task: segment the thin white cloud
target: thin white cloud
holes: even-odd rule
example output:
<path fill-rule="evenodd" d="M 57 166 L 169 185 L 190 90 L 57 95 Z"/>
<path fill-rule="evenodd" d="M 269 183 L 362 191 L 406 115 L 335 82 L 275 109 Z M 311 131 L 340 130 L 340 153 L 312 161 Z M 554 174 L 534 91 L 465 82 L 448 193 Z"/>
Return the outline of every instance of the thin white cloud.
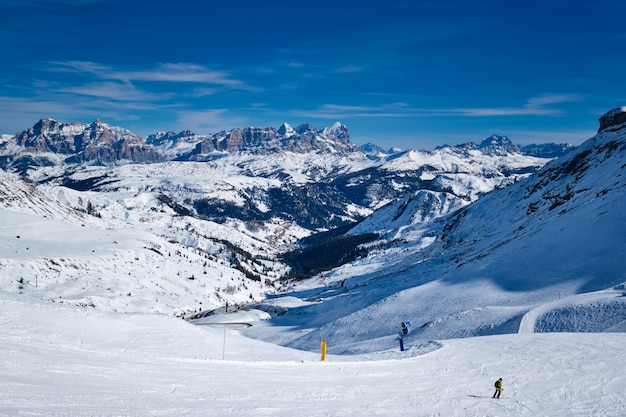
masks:
<path fill-rule="evenodd" d="M 531 115 L 540 116 L 553 116 L 565 113 L 562 109 L 552 106 L 564 103 L 579 101 L 581 96 L 573 94 L 553 94 L 529 98 L 525 104 L 519 107 L 497 107 L 489 108 L 485 107 L 473 108 L 417 108 L 403 102 L 391 103 L 373 106 L 325 104 L 314 110 L 306 111 L 300 110 L 293 113 L 300 116 L 325 119 L 329 118 L 366 117 L 370 118 L 421 117 L 448 116 L 452 115 L 472 117 L 527 116 Z"/>
<path fill-rule="evenodd" d="M 61 73 L 66 72 L 78 74 L 90 74 L 99 78 L 111 79 L 115 77 L 106 76 L 113 71 L 111 67 L 88 61 L 52 61 L 51 62 L 44 64 L 43 70 L 50 72 L 59 72 Z"/>
<path fill-rule="evenodd" d="M 188 96 L 195 97 L 202 97 L 211 96 L 215 94 L 216 94 L 217 90 L 216 88 L 208 87 L 202 87 L 198 88 L 195 88 L 188 93 Z"/>
<path fill-rule="evenodd" d="M 246 85 L 241 81 L 229 78 L 230 74 L 223 71 L 214 71 L 202 66 L 193 64 L 175 64 L 170 63 L 166 64 L 162 64 L 156 69 L 147 71 L 123 72 L 118 73 L 121 79 L 144 81 L 177 82 L 202 83 L 213 84 L 231 87 L 240 88 Z"/>
<path fill-rule="evenodd" d="M 108 80 L 116 80 L 129 83 L 135 81 L 185 83 L 199 83 L 215 85 L 236 89 L 253 91 L 257 89 L 247 85 L 242 81 L 232 78 L 230 73 L 223 71 L 216 71 L 200 65 L 185 63 L 169 63 L 161 64 L 154 69 L 132 71 L 116 69 L 110 66 L 88 61 L 53 61 L 46 69 L 51 72 L 70 72 L 78 74 L 90 75 L 99 79 Z"/>
<path fill-rule="evenodd" d="M 567 102 L 571 102 L 580 101 L 581 99 L 580 95 L 576 94 L 545 94 L 538 97 L 529 98 L 527 106 L 533 107 L 534 106 L 540 106 L 552 104 L 557 104 Z"/>
<path fill-rule="evenodd" d="M 349 65 L 339 68 L 334 72 L 339 73 L 354 73 L 361 72 L 363 71 L 363 67 L 358 66 L 354 65 Z"/>
<path fill-rule="evenodd" d="M 302 85 L 292 82 L 285 82 L 278 86 L 278 89 L 283 90 L 296 90 L 302 87 L 300 86 Z"/>
<path fill-rule="evenodd" d="M 165 100 L 172 96 L 169 94 L 156 94 L 143 91 L 128 83 L 103 82 L 101 83 L 94 83 L 81 86 L 62 87 L 55 90 L 58 93 L 71 94 L 108 99 L 121 102 L 128 101 L 150 101 Z"/>
<path fill-rule="evenodd" d="M 323 104 L 319 109 L 310 111 L 294 111 L 295 115 L 300 117 L 323 118 L 321 119 L 336 118 L 359 117 L 406 117 L 415 116 L 417 109 L 412 108 L 405 103 L 393 103 L 376 106 L 342 105 L 330 104 Z"/>
<path fill-rule="evenodd" d="M 209 134 L 231 129 L 238 126 L 243 126 L 247 124 L 247 119 L 243 117 L 230 115 L 228 109 L 212 109 L 203 111 L 184 111 L 178 112 L 177 117 L 178 124 L 182 127 L 193 131 L 200 134 Z"/>
<path fill-rule="evenodd" d="M 449 114 L 454 114 L 463 116 L 480 117 L 511 116 L 536 115 L 558 115 L 563 113 L 558 109 L 532 108 L 523 107 L 519 108 L 509 107 L 511 108 L 502 107 L 504 108 L 457 108 L 442 112 Z"/>
<path fill-rule="evenodd" d="M 562 109 L 550 107 L 550 105 L 571 102 L 580 101 L 580 96 L 573 94 L 551 94 L 530 98 L 525 105 L 518 107 L 486 108 L 463 108 L 451 109 L 450 113 L 453 113 L 464 116 L 512 116 L 535 115 L 543 115 L 547 116 L 564 114 Z"/>

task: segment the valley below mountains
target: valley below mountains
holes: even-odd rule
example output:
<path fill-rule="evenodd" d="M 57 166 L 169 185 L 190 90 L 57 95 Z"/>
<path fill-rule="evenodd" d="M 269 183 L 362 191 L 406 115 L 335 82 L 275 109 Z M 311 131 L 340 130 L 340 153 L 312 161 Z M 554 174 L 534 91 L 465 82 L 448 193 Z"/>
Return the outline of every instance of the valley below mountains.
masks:
<path fill-rule="evenodd" d="M 332 346 L 334 354 L 366 351 L 373 341 L 389 336 L 391 324 L 410 319 L 417 328 L 412 337 L 440 339 L 517 332 L 527 311 L 560 298 L 618 288 L 626 283 L 624 202 L 625 198 L 626 132 L 622 107 L 602 116 L 600 133 L 578 147 L 551 143 L 520 147 L 503 135 L 429 151 L 380 149 L 374 145 L 356 146 L 341 123 L 319 130 L 310 125 L 236 129 L 209 135 L 163 132 L 145 138 L 103 122 L 64 124 L 47 118 L 15 136 L 4 135 L 0 144 L 0 216 L 1 220 L 0 267 L 3 291 L 57 303 L 120 312 L 150 312 L 211 321 L 217 313 L 254 308 L 270 314 L 274 326 L 293 326 L 300 316 L 308 317 L 307 332 L 281 337 L 280 344 L 304 350 L 341 333 L 342 343 Z M 624 324 L 626 308 L 622 300 L 610 298 L 570 314 L 602 314 L 601 330 Z M 276 334 L 254 325 L 248 335 L 276 343 Z M 391 348 L 388 339 L 379 348 Z"/>

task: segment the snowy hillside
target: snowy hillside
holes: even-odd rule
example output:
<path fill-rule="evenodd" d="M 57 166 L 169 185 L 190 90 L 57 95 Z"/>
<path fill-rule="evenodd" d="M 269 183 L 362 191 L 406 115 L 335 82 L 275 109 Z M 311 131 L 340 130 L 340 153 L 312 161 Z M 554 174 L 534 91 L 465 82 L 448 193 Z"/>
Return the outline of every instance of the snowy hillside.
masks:
<path fill-rule="evenodd" d="M 0 172 L 0 179 L 3 185 L 0 195 L 0 278 L 3 290 L 21 294 L 26 297 L 107 310 L 129 312 L 157 312 L 167 314 L 183 315 L 218 306 L 248 302 L 275 290 L 271 284 L 250 279 L 241 271 L 233 267 L 233 260 L 223 246 L 203 247 L 197 242 L 184 244 L 132 226 L 127 220 L 108 221 L 69 209 L 10 174 Z M 270 271 L 281 266 L 268 261 L 266 275 L 282 276 L 284 270 Z M 178 238 L 196 239 L 193 229 L 179 233 Z M 178 227 L 189 229 L 189 223 L 181 222 Z M 168 216 L 167 221 L 177 221 Z"/>
<path fill-rule="evenodd" d="M 97 167 L 82 166 L 66 173 L 52 166 L 31 171 L 32 186 L 13 173 L 0 173 L 0 416 L 27 415 L 66 416 L 363 416 L 616 416 L 626 416 L 626 377 L 620 364 L 626 352 L 626 181 L 626 109 L 602 118 L 600 134 L 534 173 L 546 161 L 512 167 L 519 154 L 484 154 L 464 160 L 458 154 L 474 154 L 472 147 L 443 150 L 436 155 L 409 151 L 378 159 L 321 159 L 307 166 L 295 158 L 291 167 L 292 183 L 307 184 L 335 171 L 344 184 L 364 184 L 370 171 L 412 173 L 428 184 L 442 180 L 446 186 L 414 190 L 378 209 L 364 205 L 350 206 L 362 215 L 373 213 L 349 233 L 378 233 L 366 256 L 305 280 L 287 282 L 288 288 L 278 288 L 287 268 L 275 255 L 299 237 L 308 236 L 312 231 L 275 217 L 264 223 L 228 220 L 221 222 L 187 214 L 183 196 L 212 196 L 236 202 L 255 201 L 262 211 L 261 191 L 287 182 L 274 170 L 239 153 L 240 165 L 216 161 Z M 82 191 L 59 186 L 55 174 L 87 187 Z M 491 399 L 496 378 L 504 377 L 504 399 Z M 410 321 L 410 332 L 399 341 L 400 323 Z M 328 343 L 328 357 L 321 362 L 321 341 Z M 475 176 L 475 171 L 494 172 L 494 176 Z"/>
<path fill-rule="evenodd" d="M 623 208 L 626 204 L 624 168 L 626 164 L 626 128 L 601 132 L 569 154 L 550 163 L 536 174 L 505 189 L 497 190 L 451 215 L 443 216 L 440 208 L 455 201 L 445 194 L 417 194 L 377 212 L 359 226 L 358 233 L 365 229 L 381 231 L 384 238 L 369 256 L 305 282 L 292 285 L 294 294 L 315 302 L 274 318 L 273 325 L 295 326 L 301 316 L 308 317 L 306 331 L 287 333 L 278 340 L 286 346 L 307 349 L 321 339 L 341 339 L 346 345 L 332 344 L 334 354 L 369 351 L 372 340 L 392 336 L 402 321 L 409 320 L 415 327 L 411 337 L 426 340 L 518 332 L 524 315 L 539 306 L 560 300 L 559 311 L 568 313 L 568 321 L 558 323 L 546 317 L 537 328 L 542 331 L 599 331 L 623 327 L 626 319 L 626 297 L 621 297 L 626 276 L 626 220 Z M 568 304 L 568 299 L 582 293 L 605 290 L 592 302 L 580 309 L 576 297 Z M 263 331 L 249 329 L 249 333 L 264 340 L 270 340 Z M 598 317 L 597 322 L 584 317 Z"/>

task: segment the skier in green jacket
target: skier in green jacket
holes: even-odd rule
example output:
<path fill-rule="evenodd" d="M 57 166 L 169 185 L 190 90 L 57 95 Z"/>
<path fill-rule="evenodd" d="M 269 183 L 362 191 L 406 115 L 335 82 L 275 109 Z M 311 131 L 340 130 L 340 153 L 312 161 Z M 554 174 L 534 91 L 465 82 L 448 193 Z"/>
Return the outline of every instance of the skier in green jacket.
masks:
<path fill-rule="evenodd" d="M 502 384 L 503 382 L 502 378 L 499 378 L 495 383 L 495 391 L 492 398 L 500 398 L 501 391 L 503 390 Z"/>

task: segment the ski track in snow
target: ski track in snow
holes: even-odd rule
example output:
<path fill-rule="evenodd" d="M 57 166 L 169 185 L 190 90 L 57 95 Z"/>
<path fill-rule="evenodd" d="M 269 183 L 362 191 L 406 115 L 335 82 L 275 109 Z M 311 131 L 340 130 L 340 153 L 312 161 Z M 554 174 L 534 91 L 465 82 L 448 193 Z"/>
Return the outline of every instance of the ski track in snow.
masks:
<path fill-rule="evenodd" d="M 158 315 L 129 315 L 108 313 L 51 304 L 36 304 L 3 300 L 0 309 L 0 415 L 91 416 L 312 416 L 486 416 L 624 416 L 626 412 L 623 396 L 626 380 L 621 363 L 626 352 L 626 335 L 622 333 L 596 334 L 520 334 L 480 337 L 443 341 L 440 349 L 414 356 L 410 352 L 420 341 L 411 341 L 407 352 L 389 351 L 382 361 L 378 355 L 330 356 L 322 363 L 319 353 L 284 348 L 244 337 L 238 330 L 192 325 L 185 321 Z M 499 377 L 504 379 L 503 399 L 491 400 L 493 381 Z"/>
<path fill-rule="evenodd" d="M 518 334 L 527 334 L 535 332 L 538 319 L 543 315 L 549 312 L 563 307 L 575 305 L 587 305 L 595 301 L 606 301 L 624 296 L 623 291 L 609 290 L 595 292 L 571 295 L 558 300 L 540 305 L 528 311 L 522 318 L 519 328 Z"/>

